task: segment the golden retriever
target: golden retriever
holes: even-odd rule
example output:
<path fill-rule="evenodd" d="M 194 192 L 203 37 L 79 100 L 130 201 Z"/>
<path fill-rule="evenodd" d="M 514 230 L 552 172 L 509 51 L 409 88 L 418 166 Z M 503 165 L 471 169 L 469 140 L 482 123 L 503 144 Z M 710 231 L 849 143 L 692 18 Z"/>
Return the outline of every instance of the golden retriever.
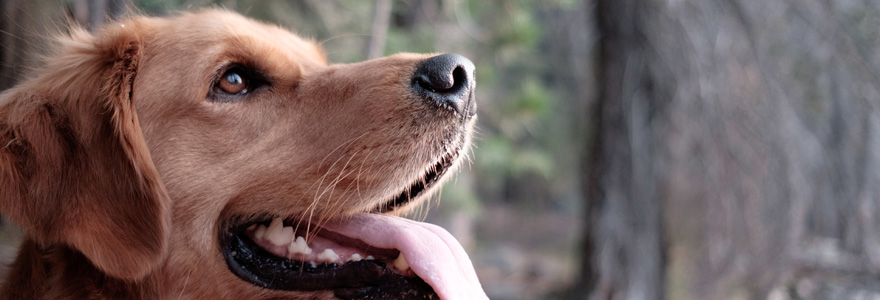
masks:
<path fill-rule="evenodd" d="M 0 212 L 23 228 L 26 237 L 0 291 L 8 299 L 486 299 L 467 254 L 451 235 L 439 227 L 396 217 L 424 200 L 460 162 L 469 142 L 475 115 L 473 63 L 458 55 L 401 54 L 354 64 L 329 64 L 318 45 L 278 27 L 259 23 L 227 11 L 209 10 L 164 18 L 134 17 L 106 25 L 95 35 L 73 28 L 34 76 L 0 95 Z"/>

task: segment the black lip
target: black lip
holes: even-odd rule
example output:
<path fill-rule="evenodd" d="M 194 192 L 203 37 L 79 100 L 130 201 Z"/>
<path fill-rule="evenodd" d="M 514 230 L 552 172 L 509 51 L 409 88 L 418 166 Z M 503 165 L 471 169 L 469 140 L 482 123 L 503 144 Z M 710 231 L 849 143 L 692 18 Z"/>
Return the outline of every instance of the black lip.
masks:
<path fill-rule="evenodd" d="M 244 234 L 243 226 L 239 226 L 236 231 L 226 231 L 221 239 L 221 251 L 231 272 L 243 280 L 260 287 L 276 290 L 295 291 L 309 291 L 332 290 L 336 296 L 342 299 L 440 299 L 430 286 L 419 277 L 408 277 L 395 273 L 386 267 L 384 262 L 371 260 L 367 261 L 349 262 L 340 266 L 324 264 L 313 267 L 306 263 L 287 259 L 276 256 L 259 247 Z"/>
<path fill-rule="evenodd" d="M 419 197 L 423 192 L 428 190 L 439 182 L 456 160 L 458 151 L 454 151 L 453 154 L 449 154 L 443 157 L 421 178 L 417 180 L 396 197 L 379 208 L 377 212 L 382 213 L 390 212 L 399 208 Z"/>

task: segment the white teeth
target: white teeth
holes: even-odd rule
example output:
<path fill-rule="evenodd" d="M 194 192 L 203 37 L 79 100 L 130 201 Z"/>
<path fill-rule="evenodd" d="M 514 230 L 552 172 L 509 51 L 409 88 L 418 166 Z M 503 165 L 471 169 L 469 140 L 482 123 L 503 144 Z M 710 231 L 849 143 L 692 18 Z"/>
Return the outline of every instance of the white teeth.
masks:
<path fill-rule="evenodd" d="M 310 261 L 309 264 L 311 268 L 316 268 L 317 266 L 317 265 L 314 261 Z"/>
<path fill-rule="evenodd" d="M 366 257 L 365 260 L 375 260 L 375 258 L 371 255 L 370 255 Z"/>
<path fill-rule="evenodd" d="M 281 219 L 279 218 L 274 218 L 271 222 L 267 229 L 266 236 L 267 239 L 270 235 L 279 234 L 280 234 L 280 232 L 283 227 L 283 223 Z"/>
<path fill-rule="evenodd" d="M 338 260 L 339 256 L 331 249 L 327 248 L 322 253 L 318 254 L 317 258 L 320 260 L 329 262 L 333 262 Z"/>
<path fill-rule="evenodd" d="M 400 253 L 400 254 L 393 262 L 394 267 L 395 267 L 399 270 L 404 271 L 408 270 L 410 267 L 403 254 L 404 253 Z"/>
<path fill-rule="evenodd" d="M 302 236 L 298 236 L 294 241 L 291 241 L 289 247 L 288 246 L 288 251 L 293 254 L 308 254 L 312 253 L 312 249 L 308 246 L 305 240 Z"/>
<path fill-rule="evenodd" d="M 352 254 L 348 260 L 349 261 L 359 261 L 363 259 L 363 258 L 360 254 L 356 253 L 354 254 Z"/>
<path fill-rule="evenodd" d="M 267 227 L 263 225 L 259 225 L 256 229 L 254 233 L 255 239 L 258 240 L 262 239 L 264 237 L 267 230 Z"/>
<path fill-rule="evenodd" d="M 273 244 L 277 246 L 281 246 L 289 244 L 293 238 L 293 228 L 283 226 L 283 221 L 279 218 L 274 218 L 270 224 L 266 232 L 265 237 L 268 240 Z"/>
<path fill-rule="evenodd" d="M 294 232 L 292 227 L 283 227 L 281 235 L 281 239 L 275 242 L 276 245 L 281 246 L 286 245 L 292 242 L 294 236 Z"/>

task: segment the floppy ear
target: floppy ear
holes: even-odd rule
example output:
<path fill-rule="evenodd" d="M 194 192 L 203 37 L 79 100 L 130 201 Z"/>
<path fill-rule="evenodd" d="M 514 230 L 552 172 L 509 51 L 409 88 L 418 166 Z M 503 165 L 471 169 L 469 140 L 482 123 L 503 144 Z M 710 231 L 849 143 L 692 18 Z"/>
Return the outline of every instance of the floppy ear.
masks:
<path fill-rule="evenodd" d="M 133 22 L 127 24 L 119 23 L 107 26 L 98 37 L 79 29 L 72 30 L 71 37 L 60 40 L 60 53 L 49 57 L 46 68 L 37 76 L 0 95 L 0 211 L 22 227 L 29 237 L 43 248 L 66 246 L 79 251 L 95 266 L 110 276 L 130 280 L 137 280 L 147 275 L 160 263 L 165 253 L 170 223 L 169 199 L 148 151 L 132 101 L 132 87 L 141 59 L 142 33 Z"/>

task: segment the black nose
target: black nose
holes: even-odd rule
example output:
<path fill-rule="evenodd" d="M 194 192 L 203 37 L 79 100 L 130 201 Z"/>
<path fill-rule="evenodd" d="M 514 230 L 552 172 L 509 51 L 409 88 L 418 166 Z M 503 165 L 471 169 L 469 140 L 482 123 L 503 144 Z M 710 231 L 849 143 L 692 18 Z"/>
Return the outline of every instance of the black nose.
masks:
<path fill-rule="evenodd" d="M 455 54 L 445 54 L 429 58 L 420 64 L 413 75 L 413 89 L 418 96 L 440 107 L 448 109 L 469 117 L 473 116 L 476 111 L 476 104 L 474 100 L 475 77 L 474 72 L 475 68 L 472 62 L 465 57 Z"/>

